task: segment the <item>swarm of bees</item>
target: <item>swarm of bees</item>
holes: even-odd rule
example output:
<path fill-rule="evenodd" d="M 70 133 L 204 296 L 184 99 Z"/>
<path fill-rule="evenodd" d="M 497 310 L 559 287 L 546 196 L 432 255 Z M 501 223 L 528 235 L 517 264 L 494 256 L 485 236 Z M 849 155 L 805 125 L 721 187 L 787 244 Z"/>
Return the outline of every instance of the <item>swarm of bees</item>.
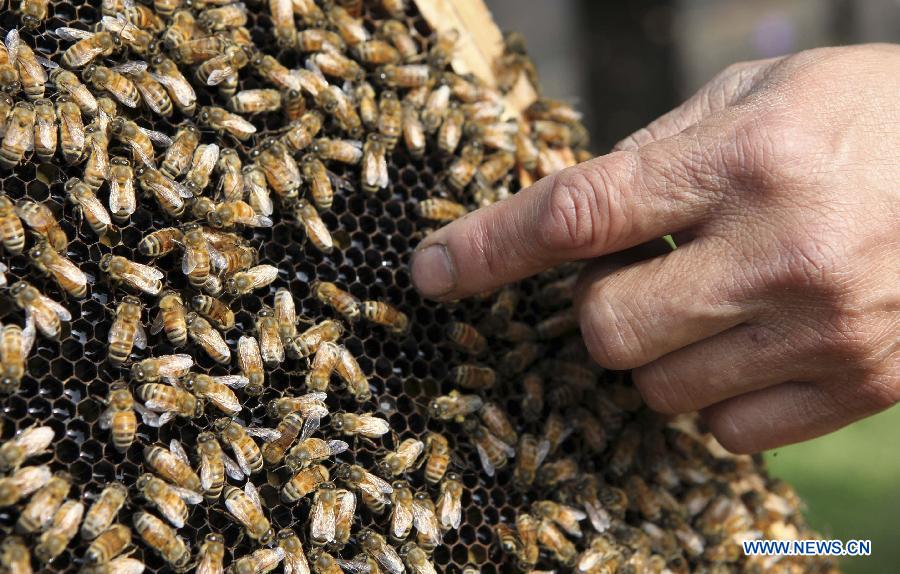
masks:
<path fill-rule="evenodd" d="M 428 231 L 589 156 L 579 113 L 563 102 L 540 98 L 519 114 L 506 108 L 503 95 L 523 74 L 537 85 L 521 36 L 511 34 L 497 63 L 497 87 L 450 69 L 458 32 L 432 33 L 408 0 L 274 0 L 244 3 L 231 0 L 102 0 L 93 21 L 62 22 L 71 5 L 24 0 L 13 5 L 0 49 L 0 231 L 4 308 L 0 330 L 0 508 L 0 572 L 79 571 L 94 574 L 158 572 L 328 574 L 508 571 L 643 572 L 828 571 L 830 563 L 742 556 L 742 539 L 809 537 L 791 487 L 767 477 L 758 459 L 728 455 L 689 416 L 666 421 L 647 412 L 625 376 L 591 368 L 570 307 L 576 264 L 448 308 L 418 300 L 405 268 L 416 240 Z"/>

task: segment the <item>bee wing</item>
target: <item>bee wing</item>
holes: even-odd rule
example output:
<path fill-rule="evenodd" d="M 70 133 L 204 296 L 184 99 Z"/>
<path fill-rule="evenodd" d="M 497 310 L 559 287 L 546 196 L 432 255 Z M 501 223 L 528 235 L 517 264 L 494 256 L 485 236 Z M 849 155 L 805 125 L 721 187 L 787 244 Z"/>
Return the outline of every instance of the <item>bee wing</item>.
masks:
<path fill-rule="evenodd" d="M 310 416 L 305 420 L 300 436 L 300 440 L 303 440 L 309 437 L 320 428 L 320 417 L 314 416 Z"/>
<path fill-rule="evenodd" d="M 167 135 L 161 132 L 141 127 L 138 128 L 154 143 L 162 147 L 169 147 L 173 144 L 173 140 Z"/>
<path fill-rule="evenodd" d="M 585 501 L 583 505 L 593 528 L 599 533 L 605 532 L 611 526 L 611 518 L 609 514 L 598 502 L 590 501 Z"/>
<path fill-rule="evenodd" d="M 454 529 L 458 529 L 461 523 L 461 513 L 462 506 L 461 501 L 461 497 L 457 497 L 447 494 L 441 497 L 442 504 L 439 504 L 440 508 L 439 512 L 441 524 L 445 527 L 450 527 Z"/>
<path fill-rule="evenodd" d="M 546 439 L 542 439 L 538 445 L 535 458 L 536 461 L 535 468 L 540 467 L 543 462 L 546 458 L 550 451 L 552 446 L 550 442 Z"/>
<path fill-rule="evenodd" d="M 262 360 L 259 349 L 258 343 L 255 337 L 243 335 L 238 342 L 238 352 L 239 362 L 243 363 L 243 368 L 248 368 L 257 367 L 262 368 Z"/>
<path fill-rule="evenodd" d="M 390 426 L 387 420 L 369 415 L 361 415 L 360 434 L 368 436 L 372 435 L 379 436 L 386 434 L 390 431 Z"/>
<path fill-rule="evenodd" d="M 208 397 L 217 407 L 226 412 L 233 415 L 241 411 L 241 404 L 237 397 L 228 387 L 223 385 L 221 389 L 212 394 Z"/>
<path fill-rule="evenodd" d="M 164 363 L 160 368 L 160 372 L 162 376 L 171 376 L 179 372 L 189 370 L 194 364 L 193 359 L 190 355 L 184 354 L 168 355 Z"/>
<path fill-rule="evenodd" d="M 163 330 L 165 324 L 164 317 L 164 312 L 160 309 L 151 325 L 150 330 L 151 334 L 155 335 Z"/>
<path fill-rule="evenodd" d="M 24 356 L 28 356 L 36 338 L 36 332 L 35 321 L 33 315 L 29 313 L 26 313 L 25 326 L 22 332 L 22 342 L 21 351 Z"/>
<path fill-rule="evenodd" d="M 249 380 L 245 377 L 241 375 L 227 375 L 225 376 L 220 376 L 214 377 L 215 381 L 227 386 L 231 388 L 242 388 L 249 384 Z"/>
<path fill-rule="evenodd" d="M 87 198 L 81 202 L 82 206 L 88 211 L 92 213 L 100 222 L 106 225 L 111 225 L 112 223 L 109 213 L 103 205 L 99 198 L 96 195 L 92 194 Z"/>
<path fill-rule="evenodd" d="M 71 321 L 72 317 L 68 310 L 59 303 L 41 294 L 41 300 L 43 304 L 51 309 L 58 316 L 60 320 L 65 321 Z"/>
<path fill-rule="evenodd" d="M 375 557 L 380 564 L 388 571 L 392 574 L 401 574 L 405 572 L 405 568 L 402 560 L 394 547 L 388 544 L 384 544 L 379 551 L 375 553 Z"/>
<path fill-rule="evenodd" d="M 476 443 L 476 449 L 480 460 L 482 465 L 485 472 L 489 477 L 493 477 L 495 473 L 495 468 L 491 461 L 490 457 L 480 443 Z"/>
<path fill-rule="evenodd" d="M 201 503 L 204 497 L 198 493 L 185 488 L 173 485 L 168 486 L 185 502 L 192 505 Z"/>
<path fill-rule="evenodd" d="M 230 349 L 220 333 L 212 327 L 209 331 L 196 335 L 203 345 L 207 346 L 217 353 L 226 356 L 230 358 L 231 354 Z"/>
<path fill-rule="evenodd" d="M 246 427 L 246 431 L 248 435 L 262 438 L 266 442 L 271 442 L 281 437 L 281 433 L 275 429 L 262 427 Z"/>
<path fill-rule="evenodd" d="M 238 220 L 242 224 L 253 227 L 273 227 L 273 221 L 268 217 L 264 215 L 254 215 L 253 217 L 245 218 Z"/>
<path fill-rule="evenodd" d="M 508 457 L 515 457 L 515 448 L 511 446 L 504 442 L 494 435 L 488 431 L 486 434 L 487 437 L 486 440 L 492 443 L 496 447 L 500 449 Z"/>
<path fill-rule="evenodd" d="M 20 44 L 20 36 L 17 28 L 12 28 L 7 33 L 4 39 L 5 46 L 8 52 L 9 60 L 12 65 L 15 65 Z"/>
<path fill-rule="evenodd" d="M 277 278 L 278 272 L 278 268 L 271 265 L 262 265 L 258 265 L 247 272 L 251 273 L 254 281 L 254 286 L 257 287 L 269 284 Z"/>
<path fill-rule="evenodd" d="M 335 558 L 335 562 L 340 568 L 346 572 L 355 573 L 361 573 L 372 574 L 368 561 L 364 558 L 358 558 L 350 560 Z"/>
<path fill-rule="evenodd" d="M 135 401 L 134 406 L 135 411 L 140 414 L 144 423 L 152 427 L 157 428 L 161 426 L 160 417 L 158 414 L 152 411 L 147 407 Z"/>
<path fill-rule="evenodd" d="M 217 271 L 224 269 L 227 264 L 227 262 L 223 254 L 211 244 L 207 242 L 207 248 L 209 255 L 210 263 L 213 269 Z"/>
<path fill-rule="evenodd" d="M 306 557 L 301 549 L 295 553 L 285 553 L 284 566 L 284 574 L 310 574 L 310 569 Z"/>
<path fill-rule="evenodd" d="M 247 460 L 239 448 L 235 448 L 235 444 L 231 442 L 232 451 L 235 456 L 235 460 L 242 473 L 249 476 L 251 473 L 251 469 Z"/>
<path fill-rule="evenodd" d="M 260 496 L 258 491 L 256 487 L 253 483 L 248 481 L 244 487 L 244 492 L 255 506 L 262 511 L 262 504 Z"/>
<path fill-rule="evenodd" d="M 391 534 L 396 538 L 401 539 L 408 535 L 410 529 L 413 521 L 413 514 L 411 510 L 407 505 L 401 504 L 395 504 L 392 509 L 391 518 Z"/>
<path fill-rule="evenodd" d="M 169 90 L 171 94 L 181 105 L 186 106 L 196 101 L 196 94 L 192 86 L 187 81 L 182 78 L 163 75 L 155 73 L 150 73 L 153 78 Z"/>
<path fill-rule="evenodd" d="M 269 192 L 268 188 L 262 185 L 257 185 L 245 178 L 244 183 L 245 193 L 249 196 L 249 201 L 261 215 L 270 216 L 274 210 L 274 205 Z"/>
<path fill-rule="evenodd" d="M 283 344 L 277 333 L 264 330 L 260 333 L 260 348 L 265 362 L 275 362 L 279 363 L 283 362 L 285 353 Z"/>
<path fill-rule="evenodd" d="M 379 493 L 389 494 L 393 492 L 391 485 L 384 480 L 372 474 L 367 472 L 366 475 L 366 481 L 370 483 Z"/>
<path fill-rule="evenodd" d="M 439 529 L 437 519 L 431 508 L 418 500 L 414 500 L 412 506 L 412 512 L 416 529 L 427 537 L 432 538 L 439 535 Z"/>
<path fill-rule="evenodd" d="M 201 483 L 201 488 L 205 491 L 210 489 L 215 479 L 212 467 L 207 457 L 203 456 L 201 460 L 199 476 Z"/>
<path fill-rule="evenodd" d="M 185 244 L 181 268 L 183 274 L 188 275 L 196 269 L 199 263 L 199 259 L 197 256 L 196 251 L 191 247 Z"/>
<path fill-rule="evenodd" d="M 222 123 L 222 124 L 226 129 L 249 133 L 256 133 L 256 128 L 253 124 L 237 114 L 228 114 Z"/>
<path fill-rule="evenodd" d="M 239 481 L 244 480 L 247 474 L 242 469 L 241 465 L 236 461 L 223 452 L 222 457 L 226 474 L 233 479 Z"/>
<path fill-rule="evenodd" d="M 176 439 L 171 439 L 169 445 L 169 449 L 173 455 L 174 455 L 186 464 L 190 465 L 190 461 L 187 453 L 185 449 L 180 441 Z"/>
<path fill-rule="evenodd" d="M 224 67 L 215 69 L 210 73 L 207 79 L 207 85 L 214 86 L 219 84 L 235 74 L 237 72 L 230 66 L 224 66 Z"/>
<path fill-rule="evenodd" d="M 54 35 L 64 40 L 76 42 L 93 36 L 95 32 L 67 27 L 58 27 L 53 32 Z M 15 32 L 15 39 L 16 49 L 18 48 L 19 38 L 18 31 L 14 29 L 7 34 L 6 40 L 7 48 L 10 52 L 10 57 L 11 61 L 14 60 L 13 56 L 13 52 L 10 48 L 10 35 Z"/>
<path fill-rule="evenodd" d="M 225 498 L 225 504 L 227 509 L 237 520 L 243 524 L 252 524 L 253 522 L 252 516 L 248 512 L 244 504 L 239 503 L 239 499 L 231 498 Z M 251 485 L 253 484 L 248 482 L 247 484 Z"/>
<path fill-rule="evenodd" d="M 332 508 L 325 508 L 324 504 L 316 497 L 312 514 L 310 518 L 310 530 L 311 536 L 315 539 L 321 539 L 329 542 L 334 540 L 336 524 L 335 523 L 335 516 Z"/>
<path fill-rule="evenodd" d="M 204 146 L 196 163 L 195 169 L 205 172 L 211 171 L 217 162 L 220 154 L 220 147 L 215 143 Z"/>
<path fill-rule="evenodd" d="M 333 456 L 344 452 L 349 449 L 349 444 L 343 441 L 339 440 L 328 440 L 328 446 L 331 456 Z"/>
<path fill-rule="evenodd" d="M 121 74 L 130 74 L 142 72 L 147 70 L 148 66 L 147 62 L 139 60 L 134 61 L 128 61 L 113 67 L 111 69 Z"/>

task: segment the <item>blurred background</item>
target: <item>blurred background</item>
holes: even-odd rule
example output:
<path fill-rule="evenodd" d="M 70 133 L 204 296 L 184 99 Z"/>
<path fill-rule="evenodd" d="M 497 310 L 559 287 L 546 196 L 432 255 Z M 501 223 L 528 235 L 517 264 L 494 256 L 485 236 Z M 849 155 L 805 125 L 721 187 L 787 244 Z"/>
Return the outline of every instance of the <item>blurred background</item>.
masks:
<path fill-rule="evenodd" d="M 614 143 L 680 103 L 724 67 L 736 61 L 766 58 L 815 47 L 876 41 L 900 42 L 900 0 L 638 0 L 607 2 L 592 0 L 486 0 L 500 28 L 524 33 L 541 78 L 544 95 L 574 102 L 584 113 L 595 153 L 605 153 Z M 900 407 L 825 437 L 768 453 L 771 472 L 792 482 L 806 501 L 808 521 L 827 537 L 846 539 L 872 539 L 873 557 L 846 559 L 841 566 L 849 573 L 883 573 L 900 571 L 900 537 L 895 521 L 900 509 Z"/>

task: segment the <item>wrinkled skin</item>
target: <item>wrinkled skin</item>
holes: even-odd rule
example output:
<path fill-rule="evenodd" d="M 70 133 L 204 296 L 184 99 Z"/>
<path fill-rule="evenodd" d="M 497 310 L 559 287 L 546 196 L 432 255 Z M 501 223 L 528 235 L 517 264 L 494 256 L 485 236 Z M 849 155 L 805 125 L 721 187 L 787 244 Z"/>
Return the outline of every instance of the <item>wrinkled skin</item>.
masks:
<path fill-rule="evenodd" d="M 732 452 L 753 452 L 818 436 L 896 404 L 900 395 L 900 108 L 900 46 L 868 45 L 814 50 L 787 57 L 732 65 L 684 104 L 622 141 L 613 152 L 547 177 L 508 200 L 472 213 L 425 238 L 412 260 L 412 278 L 418 289 L 429 297 L 448 301 L 488 290 L 566 261 L 592 259 L 579 281 L 576 298 L 582 334 L 594 360 L 611 369 L 634 369 L 633 378 L 649 407 L 667 414 L 701 410 L 715 436 Z M 646 247 L 673 233 L 679 249 L 648 257 Z"/>

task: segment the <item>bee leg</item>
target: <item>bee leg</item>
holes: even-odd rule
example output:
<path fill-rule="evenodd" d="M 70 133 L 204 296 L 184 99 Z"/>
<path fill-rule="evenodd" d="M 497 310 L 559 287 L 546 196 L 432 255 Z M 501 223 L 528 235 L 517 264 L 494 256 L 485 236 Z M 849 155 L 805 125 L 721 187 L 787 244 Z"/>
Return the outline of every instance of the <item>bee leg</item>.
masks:
<path fill-rule="evenodd" d="M 373 440 L 367 437 L 362 437 L 364 436 L 357 435 L 357 437 L 360 441 L 374 449 L 377 449 L 378 447 L 377 443 Z M 355 447 L 359 445 L 355 444 Z"/>

